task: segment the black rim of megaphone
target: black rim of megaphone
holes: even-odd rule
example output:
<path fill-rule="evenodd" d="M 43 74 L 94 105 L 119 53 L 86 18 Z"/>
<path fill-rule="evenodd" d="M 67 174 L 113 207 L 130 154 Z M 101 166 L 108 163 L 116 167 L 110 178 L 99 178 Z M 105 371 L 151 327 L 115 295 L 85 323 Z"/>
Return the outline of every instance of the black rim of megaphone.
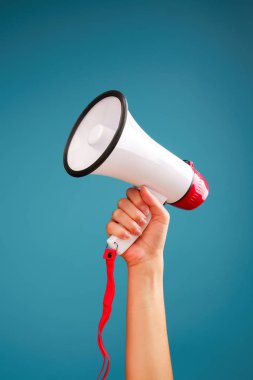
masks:
<path fill-rule="evenodd" d="M 77 177 L 81 177 L 87 175 L 91 173 L 99 167 L 107 158 L 111 153 L 117 144 L 120 138 L 124 128 L 127 116 L 127 112 L 128 108 L 126 99 L 124 95 L 119 91 L 115 90 L 111 90 L 103 93 L 96 97 L 82 112 L 75 123 L 71 131 L 65 146 L 63 159 L 65 168 L 68 173 L 72 176 Z M 69 147 L 72 139 L 75 133 L 81 122 L 89 111 L 100 101 L 105 98 L 111 96 L 118 97 L 121 103 L 121 115 L 118 127 L 110 143 L 105 150 L 97 160 L 88 167 L 82 170 L 78 171 L 72 170 L 69 166 L 67 160 L 67 156 Z"/>

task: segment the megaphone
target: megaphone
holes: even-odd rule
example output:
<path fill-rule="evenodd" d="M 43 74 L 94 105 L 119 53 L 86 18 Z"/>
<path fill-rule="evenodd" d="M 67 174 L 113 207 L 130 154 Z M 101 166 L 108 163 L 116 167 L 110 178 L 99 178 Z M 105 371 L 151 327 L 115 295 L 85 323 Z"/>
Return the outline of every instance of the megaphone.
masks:
<path fill-rule="evenodd" d="M 90 174 L 94 174 L 114 177 L 129 183 L 138 188 L 145 184 L 161 203 L 166 203 L 179 208 L 189 210 L 195 209 L 204 202 L 208 195 L 209 189 L 207 181 L 195 168 L 192 162 L 181 159 L 152 139 L 137 123 L 128 110 L 127 100 L 121 92 L 114 90 L 103 93 L 94 99 L 81 113 L 73 127 L 67 141 L 64 151 L 64 167 L 71 176 L 80 177 Z M 107 241 L 109 247 L 116 248 L 118 254 L 124 253 L 138 237 L 133 235 L 127 240 L 123 240 L 111 235 Z M 151 217 L 150 215 L 146 225 L 147 225 Z"/>

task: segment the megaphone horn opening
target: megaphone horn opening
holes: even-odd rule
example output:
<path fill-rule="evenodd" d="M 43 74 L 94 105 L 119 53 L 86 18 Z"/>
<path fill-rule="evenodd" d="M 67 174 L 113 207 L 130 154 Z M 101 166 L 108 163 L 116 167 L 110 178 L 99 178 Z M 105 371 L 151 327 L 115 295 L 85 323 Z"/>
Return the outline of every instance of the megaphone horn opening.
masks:
<path fill-rule="evenodd" d="M 96 170 L 109 156 L 117 144 L 121 136 L 124 129 L 127 117 L 128 106 L 125 96 L 119 91 L 115 90 L 111 90 L 103 93 L 96 97 L 81 113 L 74 125 L 67 140 L 64 150 L 63 161 L 65 169 L 72 177 L 81 177 L 89 174 Z M 102 116 L 106 115 L 107 121 L 114 125 L 111 129 L 111 137 L 108 133 L 108 144 L 97 157 L 98 151 L 94 155 L 94 146 L 99 140 L 99 136 L 96 138 L 92 132 L 92 128 L 101 134 L 104 130 L 108 130 L 108 128 L 102 126 L 104 121 Z M 84 146 L 81 146 L 81 140 L 85 140 L 77 137 L 78 131 L 81 137 L 85 136 L 89 145 L 93 150 L 94 162 L 88 162 L 92 155 L 85 151 Z M 84 120 L 93 108 L 98 106 L 99 102 L 101 104 L 101 112 L 95 112 L 94 115 L 90 115 L 89 122 L 85 127 Z M 80 160 L 80 151 L 82 154 L 83 158 L 87 159 L 88 164 L 85 166 L 85 160 Z M 108 101 L 106 104 L 102 104 L 107 97 Z M 115 109 L 118 112 L 111 112 Z M 83 130 L 79 131 L 80 126 Z M 73 148 L 72 146 L 73 140 L 74 141 Z M 81 167 L 82 164 L 85 167 Z"/>

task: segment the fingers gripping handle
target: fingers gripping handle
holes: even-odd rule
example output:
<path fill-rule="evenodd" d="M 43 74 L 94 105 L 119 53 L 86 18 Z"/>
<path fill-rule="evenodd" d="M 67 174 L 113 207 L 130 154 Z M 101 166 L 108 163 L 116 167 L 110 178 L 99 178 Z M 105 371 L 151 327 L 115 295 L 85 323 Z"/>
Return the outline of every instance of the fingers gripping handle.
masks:
<path fill-rule="evenodd" d="M 108 247 L 111 249 L 116 249 L 118 255 L 122 255 L 138 238 L 140 236 L 131 235 L 130 239 L 124 240 L 119 238 L 113 235 L 111 235 L 107 240 Z M 161 204 L 165 203 L 167 199 L 168 198 L 164 196 L 149 188 L 148 188 L 151 193 L 159 200 Z M 151 220 L 151 212 L 147 217 L 147 223 L 141 229 L 143 232 Z"/>

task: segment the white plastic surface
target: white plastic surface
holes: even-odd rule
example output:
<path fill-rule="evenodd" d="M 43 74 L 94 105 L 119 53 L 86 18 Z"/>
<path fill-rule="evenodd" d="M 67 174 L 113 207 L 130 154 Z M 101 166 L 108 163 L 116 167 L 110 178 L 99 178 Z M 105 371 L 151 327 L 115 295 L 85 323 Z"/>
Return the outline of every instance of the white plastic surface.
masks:
<path fill-rule="evenodd" d="M 140 236 L 131 235 L 131 236 L 128 240 L 123 240 L 113 235 L 112 235 L 107 239 L 107 243 L 110 249 L 116 249 L 118 255 L 122 255 L 139 237 Z M 163 195 L 160 194 L 149 188 L 149 189 L 156 197 L 160 202 L 162 204 L 166 203 L 167 198 Z M 150 213 L 147 217 L 147 222 L 145 226 L 141 228 L 143 232 L 151 220 L 151 215 Z"/>
<path fill-rule="evenodd" d="M 117 178 L 134 185 L 138 187 L 144 184 L 160 194 L 165 194 L 168 203 L 172 203 L 176 202 L 184 196 L 188 190 L 192 182 L 193 176 L 193 170 L 189 165 L 151 138 L 137 123 L 128 110 L 124 128 L 117 144 L 107 158 L 92 174 L 97 174 Z M 119 99 L 114 96 L 109 96 L 94 105 L 81 122 L 74 135 L 70 144 L 67 158 L 69 167 L 76 171 L 82 170 L 88 167 L 96 161 L 101 156 L 112 140 L 118 128 L 122 111 L 122 107 Z M 167 135 L 169 139 L 169 131 Z"/>
<path fill-rule="evenodd" d="M 183 197 L 188 190 L 192 182 L 193 176 L 193 170 L 189 165 L 159 144 L 148 135 L 144 131 L 136 122 L 128 110 L 126 123 L 122 134 L 116 146 L 108 157 L 93 173 L 117 178 L 134 185 L 138 187 L 144 184 L 151 188 L 160 194 L 164 194 L 167 198 L 167 203 L 174 203 Z"/>

